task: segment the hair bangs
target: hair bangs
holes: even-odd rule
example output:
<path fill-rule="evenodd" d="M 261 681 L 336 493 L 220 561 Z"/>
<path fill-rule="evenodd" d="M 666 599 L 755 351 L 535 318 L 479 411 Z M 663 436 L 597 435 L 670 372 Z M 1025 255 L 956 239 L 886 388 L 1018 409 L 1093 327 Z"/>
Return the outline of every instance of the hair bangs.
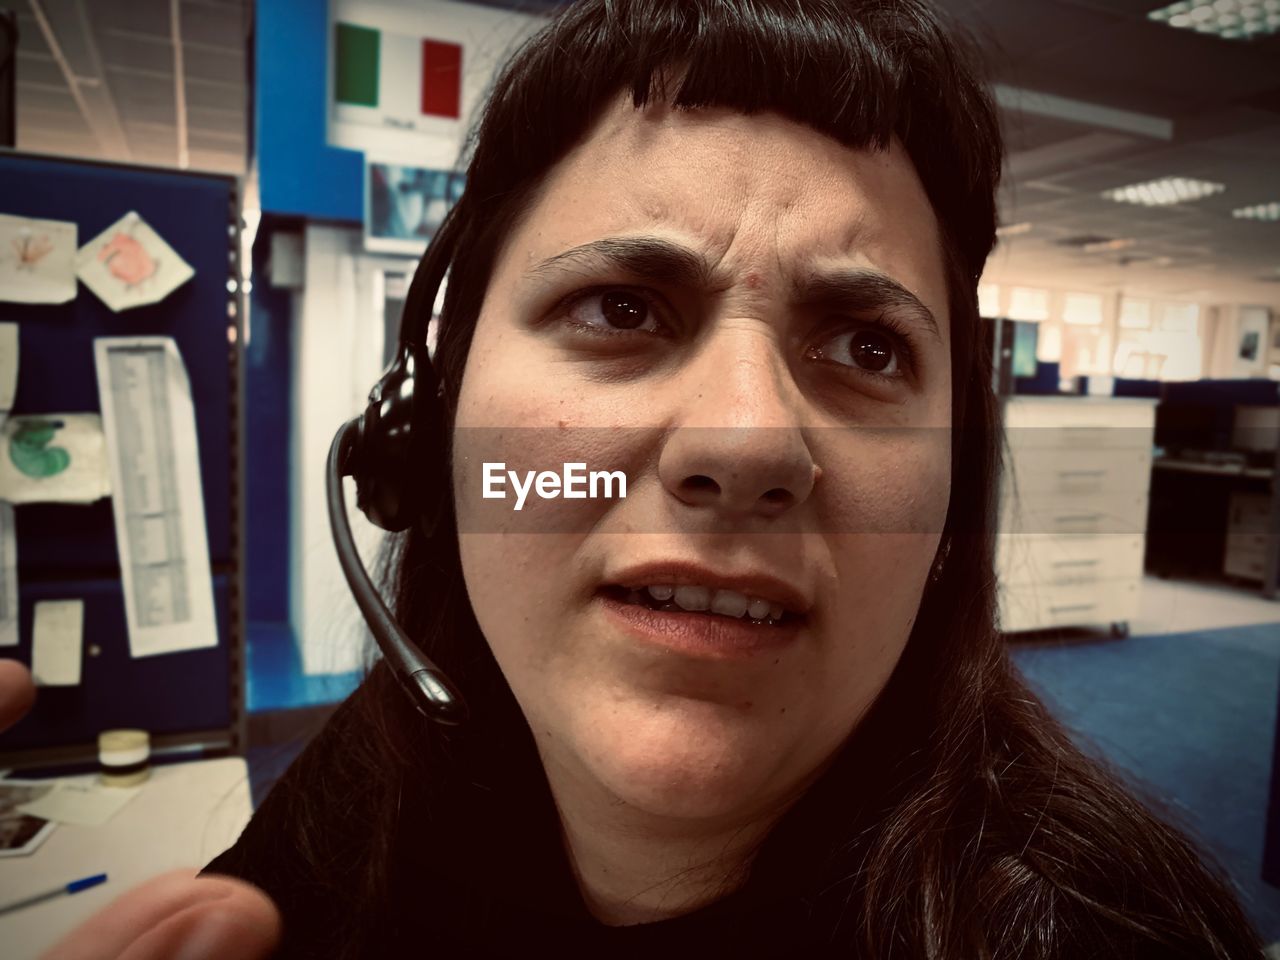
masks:
<path fill-rule="evenodd" d="M 884 150 L 897 139 L 913 163 L 937 215 L 948 246 L 954 249 L 970 282 L 975 283 L 995 242 L 995 188 L 1000 175 L 1003 147 L 994 105 L 977 77 L 976 56 L 955 44 L 955 29 L 945 29 L 932 12 L 908 0 L 686 0 L 611 0 L 572 6 L 518 55 L 496 86 L 488 114 L 501 122 L 483 124 L 475 139 L 509 140 L 497 154 L 505 164 L 518 155 L 538 177 L 584 136 L 612 100 L 629 92 L 636 108 L 663 102 L 676 109 L 725 108 L 745 113 L 773 112 L 816 130 L 853 149 Z M 482 195 L 488 195 L 483 161 L 470 171 Z"/>

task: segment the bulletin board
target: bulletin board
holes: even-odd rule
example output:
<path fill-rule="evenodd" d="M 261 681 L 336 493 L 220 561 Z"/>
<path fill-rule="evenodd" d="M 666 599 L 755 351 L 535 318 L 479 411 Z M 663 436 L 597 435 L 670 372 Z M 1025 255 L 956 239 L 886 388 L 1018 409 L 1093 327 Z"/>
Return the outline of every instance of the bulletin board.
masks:
<path fill-rule="evenodd" d="M 20 365 L 12 414 L 100 412 L 93 343 L 95 336 L 172 336 L 187 371 L 193 402 L 218 643 L 216 647 L 137 658 L 131 656 L 111 499 L 87 505 L 27 504 L 15 506 L 19 593 L 19 643 L 0 652 L 30 664 L 34 605 L 48 599 L 81 599 L 85 603 L 81 679 L 79 685 L 41 687 L 32 713 L 0 737 L 0 767 L 96 759 L 96 735 L 105 728 L 136 727 L 150 731 L 153 755 L 184 751 L 239 752 L 243 746 L 242 522 L 238 495 L 242 485 L 241 372 L 243 299 L 239 289 L 239 186 L 236 178 L 0 152 L 0 214 L 76 222 L 81 245 L 134 210 L 195 270 L 193 277 L 158 303 L 114 312 L 80 282 L 75 298 L 64 304 L 0 303 L 0 321 L 18 323 Z"/>

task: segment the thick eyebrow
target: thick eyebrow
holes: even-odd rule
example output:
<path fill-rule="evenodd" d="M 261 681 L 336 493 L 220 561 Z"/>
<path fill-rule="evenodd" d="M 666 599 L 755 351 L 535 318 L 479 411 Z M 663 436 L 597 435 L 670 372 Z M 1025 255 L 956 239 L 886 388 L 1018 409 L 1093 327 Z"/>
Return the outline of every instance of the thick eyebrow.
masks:
<path fill-rule="evenodd" d="M 570 249 L 542 261 L 528 271 L 528 275 L 536 279 L 565 270 L 613 268 L 644 282 L 664 282 L 693 287 L 707 287 L 711 279 L 711 267 L 701 255 L 680 245 L 655 237 L 615 237 L 597 240 Z"/>
<path fill-rule="evenodd" d="M 892 310 L 905 316 L 907 320 L 913 321 L 938 340 L 942 338 L 936 318 L 926 305 L 908 289 L 884 273 L 870 269 L 852 268 L 810 274 L 796 282 L 794 293 L 797 302 L 807 305 L 820 306 L 856 313 L 865 313 L 880 310 Z"/>
<path fill-rule="evenodd" d="M 705 290 L 717 285 L 713 269 L 702 255 L 676 243 L 658 237 L 612 237 L 597 240 L 569 249 L 544 260 L 529 269 L 527 276 L 536 279 L 546 278 L 563 271 L 614 269 L 647 283 L 668 283 Z M 793 296 L 797 303 L 856 313 L 889 310 L 904 314 L 938 340 L 942 339 L 936 319 L 924 303 L 905 287 L 884 273 L 864 268 L 847 268 L 820 272 L 814 271 L 797 280 L 793 286 Z"/>

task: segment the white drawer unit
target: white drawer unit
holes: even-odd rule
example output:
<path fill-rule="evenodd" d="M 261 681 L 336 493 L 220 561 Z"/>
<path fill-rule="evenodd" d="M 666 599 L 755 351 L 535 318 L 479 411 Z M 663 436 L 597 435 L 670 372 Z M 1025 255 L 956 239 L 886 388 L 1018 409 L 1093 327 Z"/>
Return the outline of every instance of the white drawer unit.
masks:
<path fill-rule="evenodd" d="M 1019 586 L 1027 584 L 1051 585 L 1131 579 L 1135 570 L 1141 571 L 1146 539 L 1140 534 L 1060 535 L 1016 534 L 998 536 L 996 552 L 998 579 L 1003 586 Z"/>
<path fill-rule="evenodd" d="M 1012 632 L 1059 627 L 1109 625 L 1115 634 L 1123 635 L 1139 609 L 1155 416 L 1154 400 L 1080 397 L 1011 397 L 1003 402 L 1007 443 L 1005 469 L 1001 492 L 996 558 L 1001 629 Z"/>
<path fill-rule="evenodd" d="M 1023 492 L 1006 500 L 1002 497 L 1000 533 L 1035 535 L 1056 534 L 1145 534 L 1147 514 L 1147 491 L 1104 490 L 1091 494 L 1072 492 L 1059 493 Z"/>
<path fill-rule="evenodd" d="M 1047 493 L 1058 495 L 1095 495 L 1106 492 L 1131 491 L 1145 495 L 1149 487 L 1152 453 L 1151 447 L 1107 448 L 1071 448 L 1024 446 L 1015 448 L 1011 446 L 1010 458 L 1018 461 L 1018 472 L 1012 483 L 1005 483 L 1006 492 L 1024 495 Z"/>
<path fill-rule="evenodd" d="M 1032 583 L 1006 586 L 1002 584 L 999 592 L 1002 630 L 1014 632 L 1060 627 L 1102 624 L 1113 624 L 1117 633 L 1123 633 L 1123 626 L 1138 614 L 1140 579 L 1053 584 Z"/>
<path fill-rule="evenodd" d="M 1228 512 L 1228 525 L 1222 571 L 1227 575 L 1249 580 L 1261 581 L 1265 578 L 1267 556 L 1278 548 L 1276 542 L 1280 537 L 1271 528 L 1271 500 L 1268 495 L 1240 492 L 1231 494 Z"/>

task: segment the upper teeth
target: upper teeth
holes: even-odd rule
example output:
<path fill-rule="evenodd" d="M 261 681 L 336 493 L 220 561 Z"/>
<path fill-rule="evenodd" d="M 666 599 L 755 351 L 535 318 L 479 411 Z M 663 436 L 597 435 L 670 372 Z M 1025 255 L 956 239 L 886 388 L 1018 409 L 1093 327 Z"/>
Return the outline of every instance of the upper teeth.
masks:
<path fill-rule="evenodd" d="M 733 617 L 748 615 L 753 619 L 760 620 L 767 619 L 780 620 L 784 613 L 784 606 L 761 598 L 747 596 L 735 591 L 722 589 L 714 590 L 703 586 L 691 585 L 653 585 L 646 588 L 651 597 L 660 602 L 672 600 L 683 609 L 689 611 L 709 611 Z"/>

